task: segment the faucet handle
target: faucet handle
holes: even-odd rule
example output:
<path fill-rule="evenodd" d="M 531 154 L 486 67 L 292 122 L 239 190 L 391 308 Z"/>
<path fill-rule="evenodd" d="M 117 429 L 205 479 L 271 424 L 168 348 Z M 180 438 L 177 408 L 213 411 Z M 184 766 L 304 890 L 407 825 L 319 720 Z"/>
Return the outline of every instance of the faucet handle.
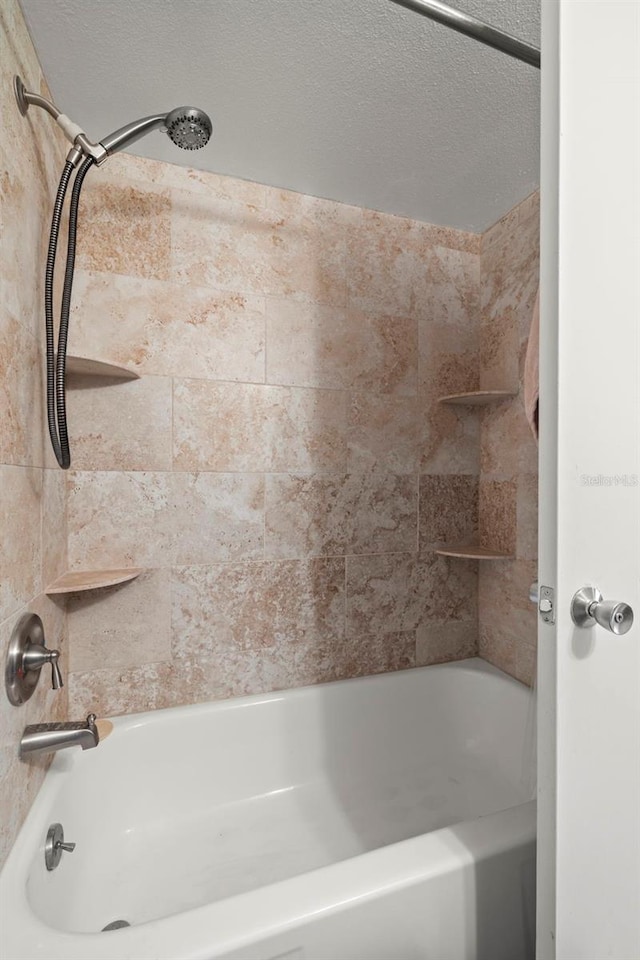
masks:
<path fill-rule="evenodd" d="M 17 621 L 10 638 L 5 670 L 5 687 L 9 701 L 16 706 L 26 702 L 34 692 L 43 666 L 49 662 L 52 670 L 51 678 L 52 688 L 58 690 L 63 687 L 63 680 L 59 665 L 60 651 L 46 649 L 43 622 L 36 614 L 26 613 Z"/>
<path fill-rule="evenodd" d="M 52 689 L 55 690 L 61 689 L 64 685 L 59 663 L 60 652 L 57 650 L 52 650 L 49 654 L 49 662 L 51 663 L 52 673 Z"/>
<path fill-rule="evenodd" d="M 58 661 L 60 656 L 60 650 L 49 650 L 42 644 L 35 644 L 31 643 L 27 648 L 23 656 L 23 669 L 26 671 L 40 671 L 43 666 L 47 663 L 51 663 L 52 673 L 52 689 L 57 690 L 64 686 L 63 680 Z"/>

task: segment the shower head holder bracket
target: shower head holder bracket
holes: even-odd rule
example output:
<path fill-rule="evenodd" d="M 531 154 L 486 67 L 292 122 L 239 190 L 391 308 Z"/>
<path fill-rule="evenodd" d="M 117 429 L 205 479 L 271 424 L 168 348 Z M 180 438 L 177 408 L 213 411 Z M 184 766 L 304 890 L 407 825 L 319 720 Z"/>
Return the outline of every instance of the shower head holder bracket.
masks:
<path fill-rule="evenodd" d="M 20 76 L 15 75 L 13 81 L 13 87 L 19 111 L 22 116 L 26 115 L 30 105 L 34 105 L 40 107 L 50 114 L 62 130 L 67 138 L 73 145 L 67 158 L 75 167 L 83 156 L 91 156 L 96 164 L 101 165 L 108 157 L 108 151 L 100 144 L 91 142 L 80 126 L 76 124 L 65 114 L 60 111 L 53 102 L 41 95 L 26 89 Z"/>

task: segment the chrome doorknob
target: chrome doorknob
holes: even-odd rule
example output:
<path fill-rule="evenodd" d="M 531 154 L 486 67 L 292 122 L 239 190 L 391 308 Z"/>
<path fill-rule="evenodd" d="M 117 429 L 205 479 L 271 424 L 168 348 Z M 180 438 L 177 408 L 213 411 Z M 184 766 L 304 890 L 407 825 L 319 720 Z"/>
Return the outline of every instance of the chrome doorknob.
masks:
<path fill-rule="evenodd" d="M 632 608 L 624 602 L 610 601 L 604 601 L 602 595 L 595 587 L 584 587 L 576 592 L 571 603 L 571 614 L 573 621 L 578 627 L 585 628 L 593 627 L 597 623 L 617 636 L 625 634 L 632 628 L 634 617 Z"/>

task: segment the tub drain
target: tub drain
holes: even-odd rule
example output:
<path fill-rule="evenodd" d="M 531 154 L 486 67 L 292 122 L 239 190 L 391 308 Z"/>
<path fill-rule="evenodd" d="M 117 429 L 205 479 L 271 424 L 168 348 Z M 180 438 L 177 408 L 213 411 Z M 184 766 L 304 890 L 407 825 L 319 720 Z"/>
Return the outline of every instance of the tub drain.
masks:
<path fill-rule="evenodd" d="M 111 931 L 131 926 L 131 924 L 127 921 L 122 919 L 118 919 L 111 922 L 104 927 L 101 932 Z"/>

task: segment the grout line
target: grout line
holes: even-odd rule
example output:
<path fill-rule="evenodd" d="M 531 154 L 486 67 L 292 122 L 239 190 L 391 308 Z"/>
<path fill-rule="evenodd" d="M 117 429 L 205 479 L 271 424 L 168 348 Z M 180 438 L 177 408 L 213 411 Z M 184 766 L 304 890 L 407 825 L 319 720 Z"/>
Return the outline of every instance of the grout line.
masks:
<path fill-rule="evenodd" d="M 175 397 L 175 378 L 171 376 L 171 407 L 170 450 L 171 472 L 175 472 L 176 460 L 175 437 L 174 415 Z"/>

